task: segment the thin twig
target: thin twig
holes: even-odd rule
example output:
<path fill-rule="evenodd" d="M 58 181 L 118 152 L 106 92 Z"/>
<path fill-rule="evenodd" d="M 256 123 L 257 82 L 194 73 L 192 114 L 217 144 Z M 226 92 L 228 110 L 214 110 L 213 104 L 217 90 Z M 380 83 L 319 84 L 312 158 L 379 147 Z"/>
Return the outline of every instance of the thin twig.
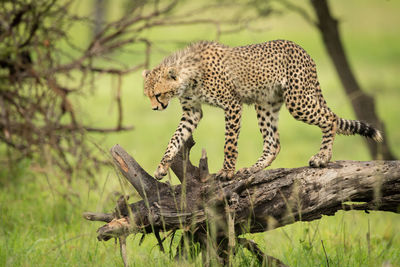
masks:
<path fill-rule="evenodd" d="M 121 256 L 124 264 L 124 267 L 129 267 L 128 261 L 127 258 L 126 241 L 127 236 L 121 236 L 117 239 L 119 239 L 120 249 Z"/>
<path fill-rule="evenodd" d="M 159 230 L 155 230 L 154 233 L 154 234 L 156 238 L 161 252 L 165 252 L 163 245 L 163 242 L 160 237 Z"/>
<path fill-rule="evenodd" d="M 323 241 L 322 239 L 321 242 L 324 253 L 326 261 L 328 267 L 330 266 L 328 256 L 326 251 L 325 248 Z"/>

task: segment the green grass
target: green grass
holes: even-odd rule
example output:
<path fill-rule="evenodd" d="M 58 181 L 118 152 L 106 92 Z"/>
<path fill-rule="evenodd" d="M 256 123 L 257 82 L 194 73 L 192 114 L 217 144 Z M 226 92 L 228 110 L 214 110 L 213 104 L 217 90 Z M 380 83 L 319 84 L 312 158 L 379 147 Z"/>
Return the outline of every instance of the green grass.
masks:
<path fill-rule="evenodd" d="M 6 186 L 7 192 L 0 196 L 0 211 L 3 219 L 0 234 L 0 266 L 122 266 L 118 246 L 112 240 L 107 242 L 97 242 L 95 230 L 103 223 L 84 221 L 81 216 L 83 211 L 110 211 L 116 199 L 115 191 L 122 191 L 116 174 L 111 172 L 100 178 L 98 187 L 92 188 L 82 181 L 74 184 L 68 189 L 57 186 L 57 182 L 45 178 L 39 179 L 37 174 L 25 173 L 24 186 L 11 183 Z M 400 245 L 399 231 L 400 227 L 400 219 L 398 215 L 380 212 L 367 213 L 354 211 L 351 212 L 339 212 L 334 216 L 325 216 L 320 220 L 312 222 L 300 222 L 264 233 L 246 236 L 256 240 L 268 254 L 281 259 L 290 266 L 327 266 L 321 243 L 322 239 L 331 266 L 378 266 L 387 260 L 395 266 L 400 266 L 400 256 L 398 252 Z M 142 246 L 138 245 L 140 237 L 131 235 L 128 240 L 129 259 L 133 266 L 174 266 L 178 264 L 169 259 L 168 246 L 166 254 L 162 254 L 156 245 L 156 240 L 151 236 L 147 236 Z M 236 261 L 238 266 L 246 266 L 255 260 L 245 251 L 239 249 Z M 172 250 L 174 254 L 178 239 L 176 236 Z M 192 264 L 200 266 L 200 257 Z M 66 200 L 65 195 L 70 196 Z"/>
<path fill-rule="evenodd" d="M 0 169 L 0 266 L 122 266 L 118 246 L 113 241 L 97 242 L 95 231 L 102 223 L 85 221 L 80 215 L 85 211 L 110 211 L 115 203 L 117 192 L 133 193 L 133 200 L 138 199 L 130 187 L 121 182 L 112 168 L 104 168 L 98 176 L 88 182 L 86 177 L 76 177 L 71 185 L 66 185 L 61 175 L 50 168 L 40 172 L 30 167 L 28 160 L 8 171 Z M 264 233 L 247 236 L 258 242 L 265 252 L 282 260 L 290 266 L 327 266 L 327 258 L 330 266 L 380 266 L 386 262 L 400 267 L 400 216 L 396 214 L 377 212 L 366 213 L 353 211 L 344 212 L 312 222 L 300 222 Z M 397 1 L 341 1 L 331 1 L 332 8 L 342 21 L 343 40 L 353 68 L 364 90 L 375 96 L 378 114 L 385 122 L 390 144 L 396 154 L 400 156 L 400 129 L 399 118 L 400 82 L 398 78 L 400 67 L 400 20 L 398 16 L 400 5 Z M 180 108 L 178 102 L 174 100 L 165 112 L 152 112 L 148 101 L 142 93 L 142 80 L 139 72 L 123 79 L 123 105 L 126 124 L 135 126 L 135 131 L 105 136 L 96 134 L 91 136 L 106 152 L 115 143 L 122 145 L 150 174 L 154 171 L 180 118 Z M 262 33 L 246 32 L 222 37 L 222 42 L 232 45 L 240 45 L 280 38 L 290 39 L 300 44 L 310 53 L 317 63 L 319 79 L 328 105 L 339 115 L 346 118 L 355 118 L 350 105 L 337 78 L 335 71 L 325 52 L 319 34 L 294 13 L 270 18 L 265 22 L 269 30 Z M 319 147 L 321 134 L 319 129 L 294 120 L 283 107 L 280 117 L 281 152 L 270 168 L 304 166 Z M 197 143 L 192 152 L 192 161 L 197 163 L 203 147 L 207 149 L 211 171 L 216 172 L 222 166 L 224 123 L 222 110 L 204 106 L 204 118 L 193 135 Z M 117 116 L 115 103 L 109 103 L 114 94 L 111 81 L 107 78 L 100 78 L 97 83 L 96 93 L 88 93 L 76 106 L 85 121 L 95 126 L 111 126 Z M 129 260 L 132 266 L 201 266 L 200 258 L 193 263 L 176 263 L 158 249 L 154 238 L 149 235 L 139 247 L 139 235 L 128 238 Z M 262 140 L 257 127 L 255 112 L 252 107 L 246 107 L 244 111 L 239 150 L 238 168 L 253 164 L 261 152 Z M 338 136 L 335 142 L 333 159 L 370 160 L 363 138 Z M 171 39 L 171 33 L 188 43 L 195 39 L 213 39 L 213 30 L 198 26 L 200 31 L 187 27 L 161 29 L 148 33 L 160 40 Z M 244 249 L 237 252 L 236 266 L 248 266 L 254 264 L 254 260 Z M 177 46 L 160 42 L 156 47 L 171 51 L 176 50 Z M 158 52 L 151 58 L 153 67 L 165 54 Z M 128 60 L 137 60 L 141 55 L 132 55 Z M 174 251 L 177 244 L 177 237 L 173 247 Z M 322 247 L 322 239 L 327 257 Z"/>

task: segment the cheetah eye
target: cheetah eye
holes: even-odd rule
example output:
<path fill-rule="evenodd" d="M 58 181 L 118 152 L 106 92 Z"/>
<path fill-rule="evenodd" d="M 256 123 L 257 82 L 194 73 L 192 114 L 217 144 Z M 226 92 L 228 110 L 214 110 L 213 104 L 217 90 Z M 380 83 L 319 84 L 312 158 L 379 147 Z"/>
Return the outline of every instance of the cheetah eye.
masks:
<path fill-rule="evenodd" d="M 168 70 L 168 78 L 169 78 L 176 81 L 177 77 L 177 73 L 176 69 L 172 68 Z"/>
<path fill-rule="evenodd" d="M 159 93 L 157 94 L 153 95 L 157 98 L 161 96 L 161 93 Z"/>

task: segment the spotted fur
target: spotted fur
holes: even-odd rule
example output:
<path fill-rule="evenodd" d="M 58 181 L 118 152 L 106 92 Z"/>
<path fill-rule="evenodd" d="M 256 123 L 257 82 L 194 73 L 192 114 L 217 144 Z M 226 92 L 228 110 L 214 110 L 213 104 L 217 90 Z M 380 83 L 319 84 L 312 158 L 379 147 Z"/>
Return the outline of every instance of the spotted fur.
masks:
<path fill-rule="evenodd" d="M 325 167 L 331 158 L 333 142 L 336 134 L 359 134 L 382 142 L 382 136 L 380 132 L 366 123 L 354 120 L 347 120 L 340 118 L 329 109 L 322 95 L 314 62 L 304 49 L 291 41 L 277 40 L 264 43 L 232 48 L 215 42 L 201 42 L 193 44 L 181 51 L 177 52 L 166 58 L 153 70 L 142 72 L 145 79 L 144 93 L 149 97 L 153 110 L 164 110 L 172 97 L 178 97 L 182 106 L 182 118 L 155 173 L 155 177 L 160 179 L 165 176 L 173 158 L 197 126 L 202 116 L 201 104 L 204 103 L 222 108 L 225 113 L 225 139 L 223 168 L 219 171 L 218 176 L 224 178 L 231 178 L 234 173 L 238 153 L 237 146 L 243 104 L 254 104 L 257 113 L 258 123 L 264 142 L 262 155 L 252 167 L 241 169 L 239 173 L 253 173 L 261 170 L 270 165 L 277 155 L 280 149 L 278 129 L 278 114 L 283 102 L 295 119 L 320 127 L 323 134 L 319 152 L 310 159 L 309 165 L 313 167 Z"/>

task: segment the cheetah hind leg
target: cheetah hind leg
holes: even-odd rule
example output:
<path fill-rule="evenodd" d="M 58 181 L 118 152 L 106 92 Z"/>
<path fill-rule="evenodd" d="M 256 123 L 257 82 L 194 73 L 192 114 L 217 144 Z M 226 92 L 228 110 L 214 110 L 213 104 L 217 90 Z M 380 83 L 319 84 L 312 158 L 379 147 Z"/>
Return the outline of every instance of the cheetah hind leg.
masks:
<path fill-rule="evenodd" d="M 309 160 L 309 166 L 312 167 L 326 167 L 326 166 L 329 162 L 332 156 L 332 148 L 337 128 L 337 120 L 335 115 L 334 114 L 330 114 L 329 118 L 325 123 L 324 125 L 320 125 L 323 134 L 322 141 L 320 148 L 320 151 Z"/>
<path fill-rule="evenodd" d="M 268 104 L 260 105 L 256 104 L 255 107 L 257 115 L 259 128 L 264 140 L 263 145 L 263 153 L 260 157 L 255 164 L 250 167 L 242 168 L 236 173 L 239 175 L 248 175 L 253 174 L 262 170 L 269 166 L 273 161 L 276 157 L 280 150 L 280 145 L 278 129 L 277 128 L 278 124 L 279 110 L 283 102 L 279 101 L 272 104 Z"/>
<path fill-rule="evenodd" d="M 318 126 L 321 130 L 323 134 L 319 152 L 315 155 L 310 158 L 309 162 L 309 166 L 318 168 L 319 167 L 325 167 L 329 162 L 332 156 L 332 148 L 337 129 L 337 116 L 328 108 L 320 103 L 314 98 L 307 98 L 309 105 L 315 108 L 308 110 L 299 105 L 300 109 L 295 109 L 289 106 L 289 102 L 287 100 L 286 104 L 289 108 L 288 107 L 289 111 L 294 118 L 305 123 Z"/>
<path fill-rule="evenodd" d="M 235 173 L 234 170 L 230 170 L 222 169 L 216 173 L 216 177 L 222 181 L 231 180 L 233 177 Z"/>
<path fill-rule="evenodd" d="M 274 154 L 276 155 L 268 155 L 260 157 L 260 158 L 255 164 L 250 167 L 245 167 L 238 170 L 236 174 L 240 176 L 247 176 L 258 172 L 261 171 L 267 167 L 270 166 L 273 161 L 278 153 Z"/>

